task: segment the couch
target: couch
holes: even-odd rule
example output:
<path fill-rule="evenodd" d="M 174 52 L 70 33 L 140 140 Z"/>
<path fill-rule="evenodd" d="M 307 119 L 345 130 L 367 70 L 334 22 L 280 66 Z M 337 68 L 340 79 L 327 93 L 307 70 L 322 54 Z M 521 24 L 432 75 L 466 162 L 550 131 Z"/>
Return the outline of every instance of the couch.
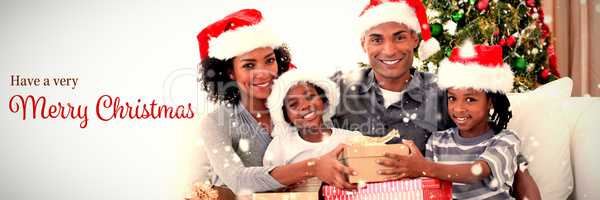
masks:
<path fill-rule="evenodd" d="M 572 81 L 568 78 L 561 78 L 529 92 L 509 95 L 513 116 L 507 128 L 514 130 L 520 137 L 522 144 L 522 152 L 529 161 L 528 168 L 538 185 L 542 194 L 542 199 L 600 199 L 600 171 L 594 171 L 600 168 L 600 162 L 599 157 L 594 147 L 600 147 L 600 106 L 600 98 L 594 97 L 571 97 Z"/>

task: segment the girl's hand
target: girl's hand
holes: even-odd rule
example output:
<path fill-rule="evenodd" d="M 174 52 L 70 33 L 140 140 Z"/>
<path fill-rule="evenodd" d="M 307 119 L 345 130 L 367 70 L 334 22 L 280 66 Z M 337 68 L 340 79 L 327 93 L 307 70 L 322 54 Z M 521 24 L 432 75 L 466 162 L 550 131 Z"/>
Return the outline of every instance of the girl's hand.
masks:
<path fill-rule="evenodd" d="M 420 151 L 416 146 L 413 141 L 409 140 L 403 140 L 402 142 L 409 147 L 411 153 L 407 156 L 390 153 L 386 153 L 384 159 L 378 160 L 378 164 L 392 169 L 382 169 L 379 173 L 383 175 L 391 175 L 394 176 L 388 180 L 394 180 L 406 178 L 413 178 L 425 176 L 428 176 L 427 172 L 431 166 L 431 162 L 423 157 Z"/>
<path fill-rule="evenodd" d="M 526 168 L 525 169 L 521 169 L 520 170 L 521 166 L 518 167 L 520 168 L 516 171 L 513 186 L 515 190 L 516 196 L 514 196 L 518 199 L 540 200 L 541 199 L 541 195 L 538 187 L 535 181 Z"/>
<path fill-rule="evenodd" d="M 345 144 L 341 144 L 330 152 L 316 159 L 314 163 L 314 175 L 324 182 L 330 185 L 340 188 L 349 189 L 353 189 L 357 187 L 348 182 L 345 175 L 356 175 L 353 169 L 342 164 L 337 159 L 343 150 L 346 145 Z"/>

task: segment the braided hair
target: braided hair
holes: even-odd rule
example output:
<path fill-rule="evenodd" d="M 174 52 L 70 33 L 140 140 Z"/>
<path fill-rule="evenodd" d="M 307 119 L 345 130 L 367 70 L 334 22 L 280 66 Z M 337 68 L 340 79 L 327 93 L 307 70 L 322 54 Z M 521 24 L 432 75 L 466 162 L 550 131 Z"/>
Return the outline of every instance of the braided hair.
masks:
<path fill-rule="evenodd" d="M 490 92 L 486 92 L 487 97 L 491 99 L 493 108 L 493 112 L 490 117 L 490 123 L 493 130 L 495 134 L 499 134 L 502 130 L 507 128 L 508 123 L 512 117 L 512 113 L 510 109 L 510 103 L 507 97 L 504 93 L 496 92 Z"/>

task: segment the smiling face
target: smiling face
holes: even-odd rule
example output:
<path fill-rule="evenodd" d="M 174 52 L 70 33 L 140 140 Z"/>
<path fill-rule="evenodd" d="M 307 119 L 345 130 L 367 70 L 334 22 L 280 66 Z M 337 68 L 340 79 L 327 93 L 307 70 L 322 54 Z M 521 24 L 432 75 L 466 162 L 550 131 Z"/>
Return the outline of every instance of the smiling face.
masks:
<path fill-rule="evenodd" d="M 493 104 L 484 91 L 470 88 L 468 89 L 462 89 L 448 88 L 448 113 L 460 131 L 462 137 L 474 137 L 484 133 L 489 129 L 488 118 L 489 111 Z"/>
<path fill-rule="evenodd" d="M 315 130 L 323 127 L 323 121 L 322 117 L 325 107 L 325 103 L 313 85 L 305 83 L 300 83 L 290 88 L 284 100 L 285 111 L 289 120 L 297 128 L 301 130 Z"/>
<path fill-rule="evenodd" d="M 365 32 L 365 34 L 361 40 L 361 44 L 369 59 L 370 64 L 376 74 L 387 79 L 401 79 L 402 77 L 409 76 L 409 70 L 412 65 L 413 59 L 413 51 L 416 47 L 418 43 L 418 37 L 415 31 L 414 31 L 404 24 L 402 24 L 395 22 L 388 22 L 377 25 Z"/>
<path fill-rule="evenodd" d="M 272 48 L 258 48 L 254 50 L 235 57 L 233 60 L 233 69 L 230 73 L 230 78 L 236 82 L 241 94 L 242 98 L 251 98 L 265 100 L 270 95 L 272 87 L 273 81 L 277 76 L 278 65 L 276 61 L 276 57 Z"/>

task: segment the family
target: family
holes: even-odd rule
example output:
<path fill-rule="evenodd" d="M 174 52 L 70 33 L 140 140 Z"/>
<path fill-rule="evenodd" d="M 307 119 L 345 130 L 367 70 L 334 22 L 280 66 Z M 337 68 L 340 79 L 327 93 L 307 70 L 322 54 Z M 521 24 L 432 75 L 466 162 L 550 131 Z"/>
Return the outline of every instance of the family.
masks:
<path fill-rule="evenodd" d="M 201 117 L 201 136 L 206 157 L 203 176 L 221 196 L 242 197 L 255 192 L 285 190 L 300 191 L 313 190 L 324 184 L 346 189 L 357 188 L 356 184 L 349 183 L 345 177 L 356 175 L 352 168 L 342 164 L 338 159 L 349 137 L 382 137 L 392 130 L 398 130 L 401 134 L 388 143 L 405 143 L 412 150 L 409 156 L 386 153 L 386 158 L 376 162 L 388 169 L 377 172 L 399 179 L 425 176 L 453 182 L 453 199 L 540 199 L 539 190 L 526 168 L 527 161 L 520 154 L 520 139 L 505 127 L 511 118 L 510 105 L 505 94 L 513 87 L 513 75 L 509 66 L 503 63 L 501 47 L 465 43 L 442 62 L 437 75 L 418 71 L 412 66 L 415 49 L 422 60 L 439 51 L 439 43 L 431 36 L 424 7 L 420 0 L 372 0 L 364 9 L 356 23 L 363 35 L 357 39 L 369 59 L 369 67 L 338 73 L 330 77 L 294 66 L 288 49 L 263 21 L 260 10 L 246 9 L 235 12 L 207 26 L 197 35 L 201 57 L 200 72 L 202 89 L 206 91 L 211 102 L 220 104 L 216 110 Z"/>

